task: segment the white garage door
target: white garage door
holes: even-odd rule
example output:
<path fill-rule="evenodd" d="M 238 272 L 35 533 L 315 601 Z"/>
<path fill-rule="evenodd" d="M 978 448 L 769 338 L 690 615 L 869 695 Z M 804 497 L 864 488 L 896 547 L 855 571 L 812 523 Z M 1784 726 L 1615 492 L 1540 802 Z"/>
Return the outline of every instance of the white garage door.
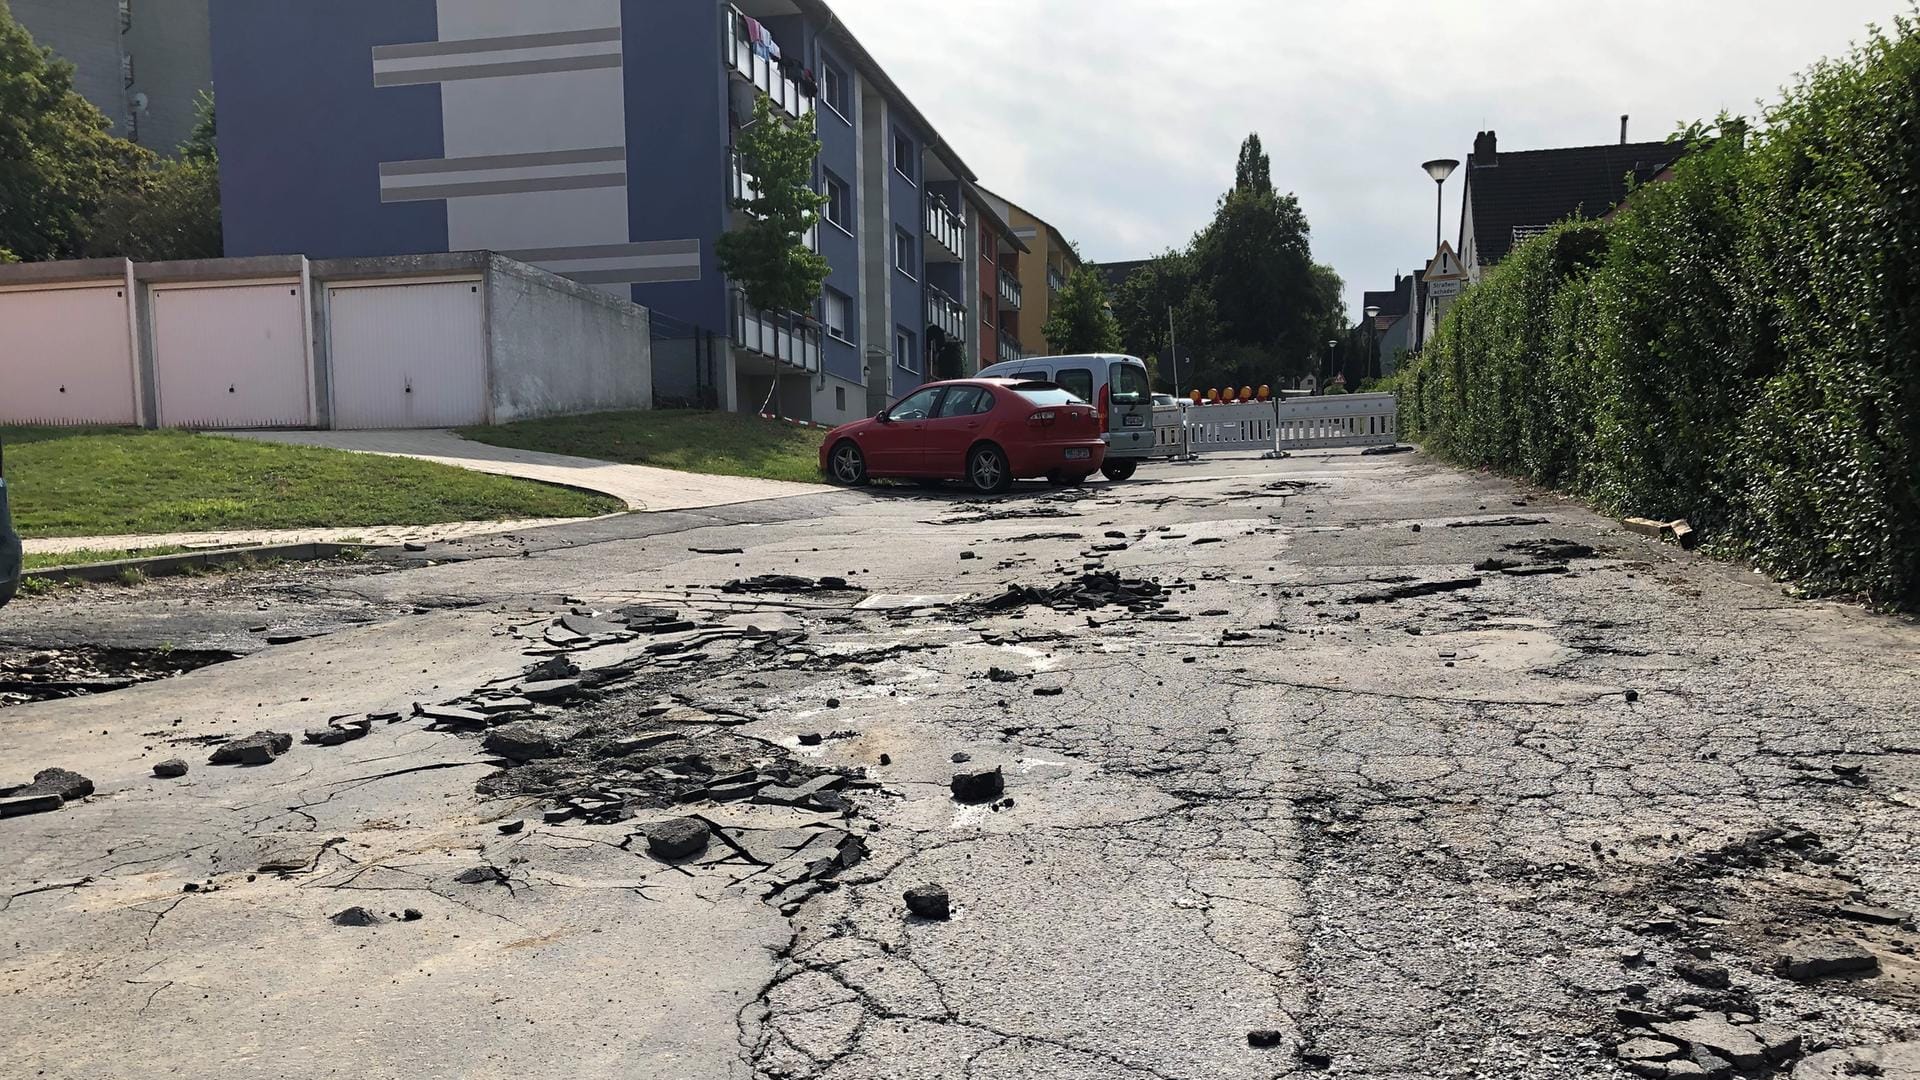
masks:
<path fill-rule="evenodd" d="M 331 287 L 328 294 L 332 419 L 333 427 L 352 430 L 454 427 L 488 422 L 483 301 L 478 281 L 396 285 Z"/>
<path fill-rule="evenodd" d="M 0 292 L 0 422 L 27 424 L 137 424 L 135 376 L 125 284 Z"/>
<path fill-rule="evenodd" d="M 298 283 L 180 287 L 156 285 L 151 295 L 160 424 L 170 427 L 229 429 L 307 426 L 313 424 L 303 291 Z"/>

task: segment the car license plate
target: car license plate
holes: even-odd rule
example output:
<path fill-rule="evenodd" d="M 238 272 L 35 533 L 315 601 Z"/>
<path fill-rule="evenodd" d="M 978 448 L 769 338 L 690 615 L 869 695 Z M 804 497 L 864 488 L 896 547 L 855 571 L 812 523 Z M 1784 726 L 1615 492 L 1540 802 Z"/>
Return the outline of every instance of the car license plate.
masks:
<path fill-rule="evenodd" d="M 1064 451 L 1064 456 L 1066 460 L 1088 460 L 1091 453 L 1089 449 L 1081 448 L 1069 448 Z"/>
<path fill-rule="evenodd" d="M 1126 427 L 1143 427 L 1145 424 L 1145 417 L 1138 415 L 1127 415 L 1123 417 L 1123 425 Z"/>

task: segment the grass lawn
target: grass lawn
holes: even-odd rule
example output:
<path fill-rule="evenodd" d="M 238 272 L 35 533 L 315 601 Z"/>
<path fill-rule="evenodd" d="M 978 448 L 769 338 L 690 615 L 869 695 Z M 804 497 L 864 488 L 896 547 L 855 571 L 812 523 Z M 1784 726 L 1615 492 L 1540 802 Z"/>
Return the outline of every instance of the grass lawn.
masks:
<path fill-rule="evenodd" d="M 655 410 L 606 413 L 525 421 L 497 427 L 465 428 L 459 434 L 474 441 L 505 447 L 563 454 L 698 473 L 821 483 L 817 457 L 824 431 L 742 414 L 684 410 Z"/>
<path fill-rule="evenodd" d="M 24 537 L 101 536 L 244 529 L 419 525 L 458 521 L 588 516 L 625 510 L 624 504 L 610 498 L 517 479 L 483 474 L 428 462 L 169 431 L 84 428 L 0 428 L 15 525 Z"/>

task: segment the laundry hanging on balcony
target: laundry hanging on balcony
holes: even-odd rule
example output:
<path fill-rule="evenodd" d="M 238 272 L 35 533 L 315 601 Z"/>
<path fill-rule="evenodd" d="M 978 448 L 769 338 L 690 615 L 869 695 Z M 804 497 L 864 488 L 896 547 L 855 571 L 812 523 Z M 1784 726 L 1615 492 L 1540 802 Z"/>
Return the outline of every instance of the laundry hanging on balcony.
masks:
<path fill-rule="evenodd" d="M 780 62 L 782 73 L 797 84 L 808 97 L 817 96 L 817 86 L 813 72 L 798 60 L 788 59 Z"/>
<path fill-rule="evenodd" d="M 748 41 L 755 55 L 778 62 L 781 58 L 780 48 L 772 36 L 759 21 L 751 17 L 743 16 Z"/>

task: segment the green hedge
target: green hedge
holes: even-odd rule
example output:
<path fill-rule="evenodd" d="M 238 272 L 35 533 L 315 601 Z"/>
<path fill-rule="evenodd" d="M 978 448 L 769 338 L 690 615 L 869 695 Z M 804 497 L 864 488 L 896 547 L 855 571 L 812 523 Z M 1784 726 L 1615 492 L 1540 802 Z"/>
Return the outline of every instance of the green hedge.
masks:
<path fill-rule="evenodd" d="M 1882 606 L 1920 607 L 1920 133 L 1920 40 L 1911 21 L 1900 20 L 1840 60 L 1818 64 L 1755 126 L 1723 117 L 1716 131 L 1691 131 L 1696 146 L 1668 180 L 1640 189 L 1612 222 L 1569 222 L 1523 244 L 1453 307 L 1429 348 L 1398 379 L 1406 425 L 1427 446 L 1462 463 L 1508 471 L 1582 495 L 1613 512 L 1659 518 L 1687 517 L 1723 550 L 1817 589 L 1863 593 Z"/>

